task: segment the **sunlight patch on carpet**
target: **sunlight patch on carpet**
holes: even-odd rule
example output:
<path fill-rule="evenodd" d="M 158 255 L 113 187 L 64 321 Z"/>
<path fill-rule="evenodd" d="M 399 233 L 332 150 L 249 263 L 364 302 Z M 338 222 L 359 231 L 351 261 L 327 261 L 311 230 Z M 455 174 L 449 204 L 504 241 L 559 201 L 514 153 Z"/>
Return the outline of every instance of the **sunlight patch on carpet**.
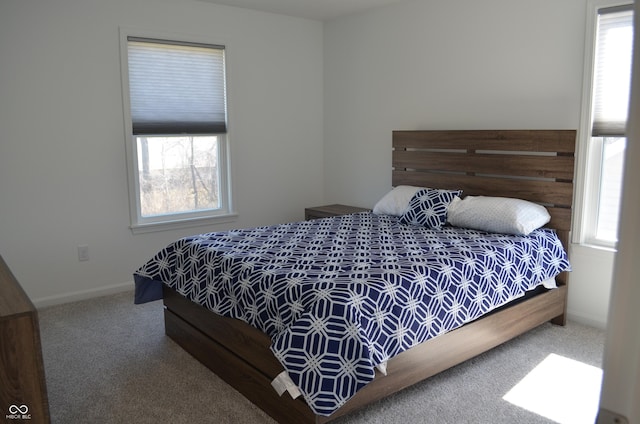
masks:
<path fill-rule="evenodd" d="M 502 398 L 508 402 L 561 424 L 594 424 L 597 413 L 602 379 L 602 369 L 555 354 L 550 354 Z"/>

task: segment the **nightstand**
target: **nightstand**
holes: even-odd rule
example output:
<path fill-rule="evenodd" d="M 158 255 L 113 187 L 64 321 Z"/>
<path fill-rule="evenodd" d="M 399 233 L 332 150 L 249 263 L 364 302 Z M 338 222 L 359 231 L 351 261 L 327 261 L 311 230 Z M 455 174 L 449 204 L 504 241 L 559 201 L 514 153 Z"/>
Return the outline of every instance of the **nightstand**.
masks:
<path fill-rule="evenodd" d="M 309 220 L 334 216 L 350 214 L 354 213 L 370 211 L 370 209 L 338 204 L 331 204 L 333 205 L 328 205 L 306 208 L 305 209 L 305 220 Z"/>

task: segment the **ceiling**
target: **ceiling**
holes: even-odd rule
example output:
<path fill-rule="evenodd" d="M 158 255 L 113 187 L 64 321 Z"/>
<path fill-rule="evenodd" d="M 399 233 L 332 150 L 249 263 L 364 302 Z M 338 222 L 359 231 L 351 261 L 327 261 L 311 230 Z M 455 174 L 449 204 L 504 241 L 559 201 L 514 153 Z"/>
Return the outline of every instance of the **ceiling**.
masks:
<path fill-rule="evenodd" d="M 317 20 L 328 20 L 341 16 L 360 12 L 377 7 L 400 2 L 401 0 L 200 0 L 207 2 L 258 10 L 261 11 Z"/>

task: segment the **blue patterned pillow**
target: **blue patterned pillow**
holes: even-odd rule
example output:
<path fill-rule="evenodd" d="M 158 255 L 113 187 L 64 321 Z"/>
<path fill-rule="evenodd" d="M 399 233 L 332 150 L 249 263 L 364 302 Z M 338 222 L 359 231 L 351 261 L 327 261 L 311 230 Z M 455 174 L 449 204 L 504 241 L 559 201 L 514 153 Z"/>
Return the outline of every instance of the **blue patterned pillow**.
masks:
<path fill-rule="evenodd" d="M 446 223 L 447 219 L 447 210 L 448 206 L 455 197 L 461 195 L 462 190 L 449 190 L 425 188 L 417 192 L 410 201 L 407 209 L 400 219 L 400 223 L 424 226 L 429 228 L 438 229 Z"/>

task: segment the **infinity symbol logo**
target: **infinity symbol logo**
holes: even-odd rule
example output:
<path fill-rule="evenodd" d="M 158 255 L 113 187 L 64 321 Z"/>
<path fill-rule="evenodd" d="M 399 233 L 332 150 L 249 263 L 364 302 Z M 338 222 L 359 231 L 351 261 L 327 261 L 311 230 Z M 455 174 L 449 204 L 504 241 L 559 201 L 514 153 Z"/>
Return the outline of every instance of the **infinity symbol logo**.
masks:
<path fill-rule="evenodd" d="M 27 405 L 19 405 L 11 404 L 9 408 L 9 413 L 12 414 L 19 414 L 17 413 L 23 414 L 27 414 L 27 413 L 29 409 Z"/>

